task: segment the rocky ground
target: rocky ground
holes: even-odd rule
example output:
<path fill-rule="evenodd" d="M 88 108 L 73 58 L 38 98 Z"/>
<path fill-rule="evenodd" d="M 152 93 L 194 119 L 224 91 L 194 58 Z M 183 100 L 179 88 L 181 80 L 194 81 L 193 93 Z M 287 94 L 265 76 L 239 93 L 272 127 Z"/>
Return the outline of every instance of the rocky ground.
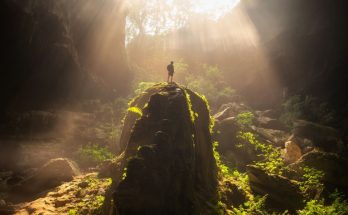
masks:
<path fill-rule="evenodd" d="M 219 144 L 217 148 L 225 165 L 232 170 L 236 170 L 242 173 L 246 173 L 248 177 L 248 185 L 252 194 L 262 196 L 267 195 L 266 206 L 272 211 L 286 211 L 296 214 L 297 211 L 305 206 L 305 202 L 311 200 L 329 199 L 329 195 L 338 191 L 344 195 L 348 195 L 348 174 L 344 169 L 348 166 L 347 147 L 344 141 L 344 136 L 337 129 L 305 120 L 295 120 L 291 127 L 287 126 L 279 120 L 281 112 L 272 110 L 255 111 L 243 103 L 229 103 L 221 107 L 218 113 L 214 116 L 216 125 L 214 138 Z M 304 188 L 303 185 L 311 183 L 311 187 Z M 343 214 L 346 212 L 338 211 L 337 214 Z M 309 169 L 314 172 L 309 173 Z M 231 200 L 226 203 L 231 204 Z M 314 177 L 317 181 L 313 182 Z"/>
<path fill-rule="evenodd" d="M 34 201 L 13 205 L 13 214 L 18 215 L 41 215 L 39 214 L 52 215 L 67 214 L 71 215 L 78 214 L 97 214 L 101 212 L 101 208 L 103 205 L 106 191 L 111 184 L 111 178 L 98 178 L 97 173 L 90 173 L 83 175 L 77 176 L 71 181 L 63 184 L 49 191 L 46 195 L 35 200 Z"/>
<path fill-rule="evenodd" d="M 6 200 L 2 199 L 0 209 L 1 214 L 20 214 L 18 215 L 35 214 L 97 214 L 101 213 L 102 207 L 105 199 L 106 191 L 110 188 L 112 180 L 107 177 L 99 177 L 97 173 L 81 173 L 74 162 L 63 158 L 58 158 L 50 161 L 40 168 L 32 175 L 23 179 L 12 186 L 8 186 L 7 192 L 2 193 Z M 9 179 L 13 179 L 8 174 Z"/>
<path fill-rule="evenodd" d="M 115 139 L 109 139 L 109 131 L 115 129 L 116 125 L 112 124 L 112 120 L 117 120 L 119 116 L 110 115 L 111 104 L 102 104 L 98 101 L 91 101 L 87 103 L 81 103 L 65 108 L 69 110 L 36 111 L 9 113 L 3 120 L 7 123 L 1 123 L 0 128 L 0 214 L 11 214 L 15 212 L 21 214 L 64 214 L 68 213 L 86 214 L 79 201 L 83 201 L 92 207 L 91 211 L 101 207 L 89 203 L 88 198 L 95 198 L 103 204 L 104 193 L 98 188 L 104 189 L 111 184 L 105 185 L 107 179 L 98 179 L 92 172 L 97 171 L 96 164 L 84 163 L 85 161 L 79 160 L 78 153 L 79 149 L 89 143 L 102 144 L 107 145 Z M 86 190 L 90 196 L 85 200 L 83 195 L 71 198 L 71 203 L 69 207 L 62 206 L 56 207 L 55 202 L 62 198 L 71 197 L 79 188 L 76 184 L 85 181 L 92 182 L 92 188 L 88 185 Z M 103 176 L 110 177 L 110 172 Z M 81 206 L 72 208 L 73 204 Z M 114 107 L 113 111 L 120 111 Z M 93 214 L 95 212 L 87 212 Z"/>

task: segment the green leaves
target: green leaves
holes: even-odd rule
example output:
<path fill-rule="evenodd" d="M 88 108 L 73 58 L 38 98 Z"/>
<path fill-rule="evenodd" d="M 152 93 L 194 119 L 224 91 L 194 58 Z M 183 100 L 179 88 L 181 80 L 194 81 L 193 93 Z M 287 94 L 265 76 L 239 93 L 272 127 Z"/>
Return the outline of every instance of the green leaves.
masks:
<path fill-rule="evenodd" d="M 77 155 L 79 163 L 83 164 L 81 165 L 91 166 L 96 165 L 108 159 L 110 159 L 114 157 L 114 156 L 106 147 L 102 147 L 96 144 L 89 144 L 86 146 L 84 146 L 78 150 Z"/>
<path fill-rule="evenodd" d="M 342 195 L 337 192 L 335 192 L 329 197 L 333 200 L 332 204 L 326 205 L 325 206 L 324 199 L 318 200 L 312 200 L 307 202 L 306 205 L 304 209 L 298 211 L 298 215 L 343 215 L 348 214 L 348 204 L 347 200 L 345 200 L 343 195 Z"/>
<path fill-rule="evenodd" d="M 237 115 L 236 119 L 238 124 L 241 126 L 248 126 L 252 125 L 252 122 L 254 118 L 254 114 L 252 112 L 248 111 L 244 112 L 243 112 Z"/>
<path fill-rule="evenodd" d="M 282 175 L 284 170 L 286 169 L 284 162 L 281 156 L 281 149 L 276 147 L 259 142 L 256 137 L 253 133 L 249 132 L 240 131 L 238 134 L 237 138 L 243 142 L 244 143 L 240 145 L 243 146 L 243 144 L 250 144 L 254 146 L 255 150 L 259 150 L 262 152 L 261 156 L 265 159 L 263 160 L 255 163 L 255 165 L 263 170 L 268 173 Z M 246 118 L 243 118 L 244 122 L 248 122 L 250 118 L 251 117 L 248 113 Z"/>
<path fill-rule="evenodd" d="M 302 191 L 305 196 L 308 196 L 308 194 L 311 190 L 315 190 L 319 192 L 321 192 L 324 188 L 324 186 L 322 182 L 321 181 L 325 174 L 321 171 L 314 168 L 306 167 L 302 167 L 304 168 L 301 168 L 304 173 L 302 177 L 302 181 L 300 183 L 300 187 L 301 193 Z"/>

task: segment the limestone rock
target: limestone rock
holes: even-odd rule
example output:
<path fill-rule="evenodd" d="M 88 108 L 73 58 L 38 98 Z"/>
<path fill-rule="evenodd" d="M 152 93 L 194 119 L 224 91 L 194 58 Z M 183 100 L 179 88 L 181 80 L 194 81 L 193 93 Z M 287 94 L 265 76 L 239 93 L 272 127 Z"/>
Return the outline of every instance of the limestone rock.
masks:
<path fill-rule="evenodd" d="M 302 152 L 300 147 L 293 141 L 287 141 L 285 144 L 285 148 L 283 152 L 283 157 L 285 162 L 288 163 L 293 163 L 300 159 L 302 155 Z"/>
<path fill-rule="evenodd" d="M 324 175 L 323 179 L 322 179 L 324 183 L 329 190 L 337 188 L 343 192 L 348 193 L 348 174 L 346 168 L 348 165 L 348 159 L 342 157 L 336 154 L 317 151 L 313 151 L 306 154 L 298 161 L 292 166 L 296 171 L 301 172 L 300 166 L 301 168 L 306 166 L 314 168 L 323 171 Z"/>
<path fill-rule="evenodd" d="M 235 117 L 240 113 L 248 111 L 250 111 L 250 108 L 246 105 L 244 103 L 240 103 L 233 102 L 225 104 L 224 104 L 219 108 L 218 113 L 214 115 L 214 117 L 215 119 L 220 121 L 227 118 L 231 117 Z"/>
<path fill-rule="evenodd" d="M 313 141 L 314 146 L 324 151 L 331 152 L 336 152 L 340 150 L 339 148 L 341 140 L 340 136 L 338 132 L 338 131 L 333 128 L 315 123 L 310 122 L 303 120 L 297 120 L 294 125 L 294 128 L 293 133 L 297 136 L 299 137 L 308 139 Z"/>
<path fill-rule="evenodd" d="M 121 165 L 123 177 L 115 192 L 114 197 L 119 215 L 138 214 L 200 214 L 209 213 L 208 203 L 212 204 L 217 201 L 217 170 L 215 160 L 213 156 L 212 145 L 209 129 L 209 113 L 205 102 L 196 94 L 175 84 L 157 85 L 157 92 L 149 93 L 151 89 L 140 96 L 139 101 L 144 97 L 149 99 L 147 107 L 143 109 L 143 115 L 135 123 L 126 147 L 124 160 Z"/>
<path fill-rule="evenodd" d="M 80 174 L 80 172 L 76 164 L 72 161 L 68 159 L 64 158 L 57 158 L 49 161 L 43 166 L 31 177 L 25 180 L 19 185 L 13 188 L 18 192 L 27 195 L 32 194 L 36 194 L 45 190 L 55 187 L 59 185 L 63 182 L 70 181 L 76 176 Z"/>
<path fill-rule="evenodd" d="M 276 146 L 282 147 L 284 146 L 284 142 L 288 139 L 290 135 L 286 132 L 281 130 L 276 130 L 272 129 L 262 128 L 256 127 L 255 129 L 256 133 L 260 136 L 260 138 L 264 139 L 264 141 L 268 141 L 272 143 Z"/>
<path fill-rule="evenodd" d="M 283 130 L 287 130 L 287 128 L 283 123 L 276 119 L 264 116 L 258 116 L 254 119 L 256 119 L 256 125 L 259 127 L 266 128 L 266 129 Z"/>

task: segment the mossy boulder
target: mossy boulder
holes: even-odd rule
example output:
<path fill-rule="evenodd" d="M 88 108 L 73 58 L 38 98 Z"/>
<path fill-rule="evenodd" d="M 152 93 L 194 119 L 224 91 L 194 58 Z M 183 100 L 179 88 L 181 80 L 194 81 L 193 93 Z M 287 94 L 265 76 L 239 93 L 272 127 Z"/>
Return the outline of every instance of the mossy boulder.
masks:
<path fill-rule="evenodd" d="M 132 106 L 142 107 L 142 116 L 138 116 L 136 121 L 129 114 L 125 120 L 125 127 L 123 131 L 123 144 L 125 144 L 125 158 L 121 164 L 121 168 L 123 177 L 116 189 L 114 196 L 117 213 L 121 215 L 136 214 L 214 214 L 214 206 L 217 202 L 217 171 L 216 162 L 213 155 L 213 148 L 209 129 L 210 121 L 209 111 L 205 100 L 195 93 L 187 89 L 174 84 L 158 84 L 149 89 L 132 102 Z"/>
<path fill-rule="evenodd" d="M 278 210 L 282 211 L 284 210 L 295 211 L 304 207 L 304 198 L 300 191 L 299 186 L 295 182 L 288 179 L 282 176 L 271 174 L 269 174 L 262 170 L 254 166 L 250 165 L 247 168 L 247 172 L 249 177 L 251 190 L 252 190 L 254 194 L 261 195 L 267 195 L 267 199 L 266 203 L 268 207 L 272 208 L 272 210 Z"/>

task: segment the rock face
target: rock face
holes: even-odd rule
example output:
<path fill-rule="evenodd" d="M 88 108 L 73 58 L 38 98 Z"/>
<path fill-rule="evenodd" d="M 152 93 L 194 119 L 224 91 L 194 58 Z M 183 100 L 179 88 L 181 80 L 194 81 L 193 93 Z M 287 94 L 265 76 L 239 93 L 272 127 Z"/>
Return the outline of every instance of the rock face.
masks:
<path fill-rule="evenodd" d="M 124 39 L 125 13 L 122 0 L 103 0 L 98 2 L 91 0 L 78 0 L 74 1 L 66 0 L 55 1 L 51 0 L 6 0 L 0 2 L 1 25 L 6 30 L 0 35 L 0 39 L 4 45 L 0 53 L 1 70 L 4 71 L 0 83 L 0 95 L 5 105 L 11 102 L 13 106 L 18 106 L 30 108 L 60 99 L 64 99 L 80 97 L 105 97 L 114 90 L 121 92 L 128 85 L 129 72 L 126 62 Z"/>
<path fill-rule="evenodd" d="M 175 84 L 168 85 L 156 85 L 148 90 L 142 96 L 146 98 L 150 97 L 147 107 L 143 109 L 143 115 L 135 123 L 127 142 L 123 164 L 123 178 L 116 190 L 114 197 L 117 210 L 120 215 L 137 214 L 212 214 L 211 205 L 216 203 L 217 199 L 216 187 L 217 183 L 217 169 L 215 160 L 213 156 L 212 143 L 209 130 L 209 113 L 206 103 L 194 93 Z"/>

